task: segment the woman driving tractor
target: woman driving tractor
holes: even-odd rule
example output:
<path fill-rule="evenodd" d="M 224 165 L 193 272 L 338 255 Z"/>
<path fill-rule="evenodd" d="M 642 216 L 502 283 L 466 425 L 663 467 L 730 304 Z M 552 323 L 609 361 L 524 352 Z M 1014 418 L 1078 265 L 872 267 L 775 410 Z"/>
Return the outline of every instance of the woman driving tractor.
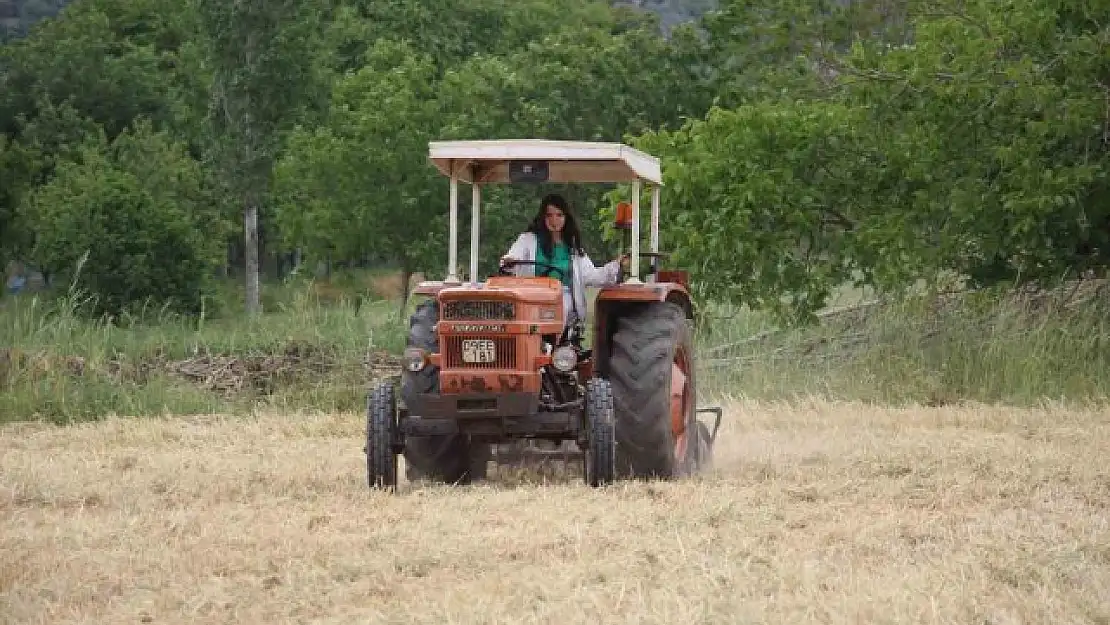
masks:
<path fill-rule="evenodd" d="M 526 263 L 512 268 L 516 276 L 538 275 L 554 277 L 562 281 L 565 327 L 570 327 L 578 320 L 584 321 L 587 308 L 585 289 L 617 284 L 622 266 L 627 266 L 628 258 L 626 254 L 600 267 L 595 266 L 582 247 L 577 223 L 565 199 L 557 194 L 549 194 L 542 199 L 539 210 L 525 232 L 521 233 L 501 260 L 501 267 L 505 268 L 515 261 Z"/>

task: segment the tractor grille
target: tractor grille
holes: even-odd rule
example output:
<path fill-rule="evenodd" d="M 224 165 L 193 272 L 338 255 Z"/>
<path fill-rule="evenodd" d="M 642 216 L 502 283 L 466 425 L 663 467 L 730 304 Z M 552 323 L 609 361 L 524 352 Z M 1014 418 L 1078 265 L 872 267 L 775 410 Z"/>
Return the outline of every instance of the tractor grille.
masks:
<path fill-rule="evenodd" d="M 445 348 L 445 368 L 482 369 L 507 369 L 516 367 L 516 340 L 512 337 L 498 337 L 494 338 L 480 337 L 444 336 Z M 492 342 L 495 350 L 495 359 L 491 362 L 465 362 L 464 357 L 464 341 L 472 341 L 474 340 L 484 340 Z"/>
<path fill-rule="evenodd" d="M 447 301 L 444 305 L 442 318 L 446 320 L 511 320 L 515 318 L 515 308 L 513 302 L 482 300 L 464 300 L 460 301 Z"/>

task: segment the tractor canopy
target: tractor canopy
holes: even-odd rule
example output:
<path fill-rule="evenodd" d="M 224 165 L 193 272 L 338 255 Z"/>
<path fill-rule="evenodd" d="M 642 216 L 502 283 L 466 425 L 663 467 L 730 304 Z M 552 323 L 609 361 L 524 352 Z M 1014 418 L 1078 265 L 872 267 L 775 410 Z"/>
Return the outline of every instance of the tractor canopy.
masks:
<path fill-rule="evenodd" d="M 471 184 L 512 183 L 614 183 L 640 181 L 657 185 L 662 184 L 659 160 L 629 146 L 617 143 L 515 139 L 507 140 L 447 141 L 430 143 L 429 155 L 432 162 L 443 175 Z"/>
<path fill-rule="evenodd" d="M 631 207 L 621 207 L 618 214 L 631 231 L 630 268 L 632 276 L 637 276 L 640 259 L 640 195 L 645 183 L 651 190 L 650 252 L 657 253 L 659 241 L 659 202 L 662 177 L 659 159 L 621 143 L 528 139 L 434 141 L 429 143 L 429 159 L 439 172 L 450 178 L 448 268 L 444 284 L 462 284 L 458 272 L 458 188 L 461 181 L 471 186 L 471 246 L 469 281 L 479 283 L 477 272 L 480 229 L 481 186 L 487 184 L 599 183 L 631 183 Z M 635 277 L 630 282 L 640 282 Z"/>

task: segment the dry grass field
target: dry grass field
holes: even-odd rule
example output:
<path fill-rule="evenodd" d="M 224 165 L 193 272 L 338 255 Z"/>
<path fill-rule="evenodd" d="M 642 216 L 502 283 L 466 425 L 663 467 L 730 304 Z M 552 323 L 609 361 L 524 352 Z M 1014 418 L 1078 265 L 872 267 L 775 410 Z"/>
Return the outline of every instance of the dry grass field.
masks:
<path fill-rule="evenodd" d="M 13 423 L 0 429 L 0 617 L 4 623 L 888 623 L 1110 623 L 1110 409 L 962 407 L 887 409 L 854 404 L 736 402 L 728 404 L 715 473 L 684 483 L 627 484 L 591 491 L 572 478 L 541 483 L 515 478 L 459 489 L 407 485 L 399 496 L 372 494 L 363 486 L 362 417 L 356 414 L 115 420 L 66 428 Z"/>

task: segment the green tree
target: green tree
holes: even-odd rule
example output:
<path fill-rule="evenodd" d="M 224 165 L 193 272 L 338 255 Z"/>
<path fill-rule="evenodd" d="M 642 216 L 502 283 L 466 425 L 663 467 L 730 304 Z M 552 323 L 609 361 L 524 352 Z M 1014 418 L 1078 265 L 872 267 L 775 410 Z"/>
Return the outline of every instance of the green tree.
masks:
<path fill-rule="evenodd" d="M 326 125 L 315 130 L 301 129 L 292 135 L 288 149 L 277 169 L 275 196 L 284 199 L 278 206 L 276 218 L 289 243 L 302 246 L 312 256 L 355 260 L 373 254 L 399 264 L 406 286 L 413 271 L 430 270 L 443 255 L 446 213 L 447 187 L 427 161 L 427 145 L 437 126 L 438 116 L 433 65 L 430 57 L 419 53 L 404 44 L 381 39 L 367 54 L 366 66 L 336 83 Z"/>
<path fill-rule="evenodd" d="M 214 74 L 209 117 L 211 166 L 223 174 L 227 192 L 240 200 L 243 211 L 246 275 L 246 310 L 252 314 L 260 311 L 259 288 L 258 223 L 261 204 L 271 183 L 272 172 L 284 135 L 305 112 L 317 103 L 320 88 L 325 82 L 323 71 L 317 64 L 321 24 L 319 6 L 295 0 L 197 0 L 203 30 L 206 38 L 208 58 Z"/>
<path fill-rule="evenodd" d="M 7 144 L 0 155 L 0 259 L 15 259 L 26 253 L 33 242 L 35 233 L 27 216 L 29 209 L 24 201 L 26 194 L 50 180 L 58 163 L 78 158 L 82 148 L 90 146 L 98 147 L 106 140 L 102 127 L 81 115 L 69 104 L 54 105 L 47 100 L 36 105 L 34 115 L 20 115 L 16 122 L 16 139 L 0 141 Z"/>
<path fill-rule="evenodd" d="M 505 55 L 530 43 L 541 40 L 549 33 L 560 30 L 571 32 L 595 28 L 609 29 L 615 26 L 614 15 L 607 3 L 595 0 L 519 0 L 511 3 L 500 0 L 471 0 L 463 3 L 441 0 L 411 0 L 404 2 L 382 2 L 374 0 L 356 0 L 356 4 L 369 25 L 367 49 L 377 40 L 387 38 L 409 41 L 412 47 L 430 56 L 437 76 L 458 63 L 477 54 Z"/>
<path fill-rule="evenodd" d="M 11 141 L 4 135 L 0 134 L 0 267 L 6 267 L 8 262 L 17 258 L 29 246 L 31 233 L 25 223 L 19 208 L 23 196 L 32 186 L 34 159 L 30 151 L 20 144 Z"/>
<path fill-rule="evenodd" d="M 648 133 L 634 140 L 636 146 L 663 157 L 664 179 L 661 237 L 675 264 L 689 268 L 696 296 L 738 302 L 775 313 L 784 320 L 803 320 L 823 305 L 828 293 L 860 269 L 859 245 L 866 243 L 873 230 L 886 228 L 887 212 L 875 194 L 866 195 L 857 177 L 876 163 L 861 132 L 861 116 L 850 108 L 828 104 L 796 105 L 788 108 L 770 103 L 714 110 L 706 118 L 675 132 Z"/>
<path fill-rule="evenodd" d="M 221 222 L 211 212 L 198 163 L 164 133 L 154 132 L 148 122 L 140 122 L 134 131 L 125 131 L 110 145 L 82 147 L 78 159 L 59 163 L 52 179 L 28 194 L 26 215 L 37 234 L 31 257 L 46 270 L 68 277 L 94 298 L 90 313 L 116 315 L 148 300 L 178 312 L 198 313 L 212 273 L 219 262 Z"/>
<path fill-rule="evenodd" d="M 759 12 L 752 3 L 731 2 L 754 19 L 733 21 L 726 32 L 741 31 L 741 40 L 766 43 L 769 63 L 763 67 L 776 90 L 758 91 L 677 131 L 646 132 L 635 143 L 665 157 L 665 237 L 707 297 L 719 297 L 773 310 L 788 319 L 809 319 L 833 288 L 850 279 L 891 291 L 950 272 L 980 284 L 1008 281 L 1046 280 L 1087 269 L 1104 270 L 1110 257 L 1110 211 L 1107 207 L 1105 64 L 1099 25 L 1110 19 L 1110 10 L 1087 2 L 1078 7 L 1024 0 L 1002 6 L 985 1 L 916 3 L 901 13 L 905 19 L 863 14 L 856 20 L 832 20 L 784 0 Z M 912 32 L 913 44 L 898 44 L 893 32 Z M 882 34 L 853 40 L 863 26 Z M 794 6 L 785 21 L 773 11 Z M 820 59 L 820 77 L 805 59 Z M 814 90 L 816 77 L 828 83 Z"/>
<path fill-rule="evenodd" d="M 717 103 L 725 108 L 772 99 L 787 101 L 827 96 L 837 84 L 827 65 L 861 38 L 880 46 L 904 43 L 911 36 L 906 14 L 910 0 L 722 0 L 717 10 L 706 13 L 699 21 L 708 41 L 708 73 L 713 82 Z"/>
<path fill-rule="evenodd" d="M 151 120 L 156 125 L 196 144 L 200 108 L 197 96 L 205 91 L 205 76 L 195 54 L 195 24 L 191 0 L 172 2 L 168 0 L 89 0 L 69 6 L 57 18 L 40 21 L 27 36 L 0 47 L 0 133 L 7 136 L 0 166 L 0 256 L 19 256 L 34 238 L 26 219 L 20 218 L 23 195 L 51 178 L 55 162 L 75 158 L 75 149 L 88 142 L 98 143 L 103 132 L 109 142 L 139 117 Z"/>
<path fill-rule="evenodd" d="M 899 191 L 894 200 L 915 237 L 939 247 L 939 263 L 981 283 L 1051 279 L 1091 268 L 1103 268 L 1110 259 L 1110 212 L 1107 208 L 1106 69 L 1099 24 L 1110 18 L 1110 8 L 1088 2 L 1075 6 L 1026 0 L 1002 6 L 990 2 L 935 3 L 915 23 L 915 45 L 889 48 L 859 43 L 839 67 L 852 81 L 851 102 L 868 110 L 890 167 L 889 185 Z"/>
<path fill-rule="evenodd" d="M 71 105 L 80 115 L 101 125 L 111 140 L 139 116 L 150 119 L 160 126 L 183 132 L 180 121 L 188 118 L 181 106 L 184 98 L 200 91 L 194 82 L 200 72 L 198 64 L 181 62 L 189 53 L 189 40 L 195 38 L 195 23 L 191 19 L 192 0 L 173 2 L 169 0 L 88 0 L 68 6 L 58 18 L 42 21 L 26 37 L 0 46 L 0 132 L 17 133 L 18 118 L 34 119 L 41 105 Z"/>

